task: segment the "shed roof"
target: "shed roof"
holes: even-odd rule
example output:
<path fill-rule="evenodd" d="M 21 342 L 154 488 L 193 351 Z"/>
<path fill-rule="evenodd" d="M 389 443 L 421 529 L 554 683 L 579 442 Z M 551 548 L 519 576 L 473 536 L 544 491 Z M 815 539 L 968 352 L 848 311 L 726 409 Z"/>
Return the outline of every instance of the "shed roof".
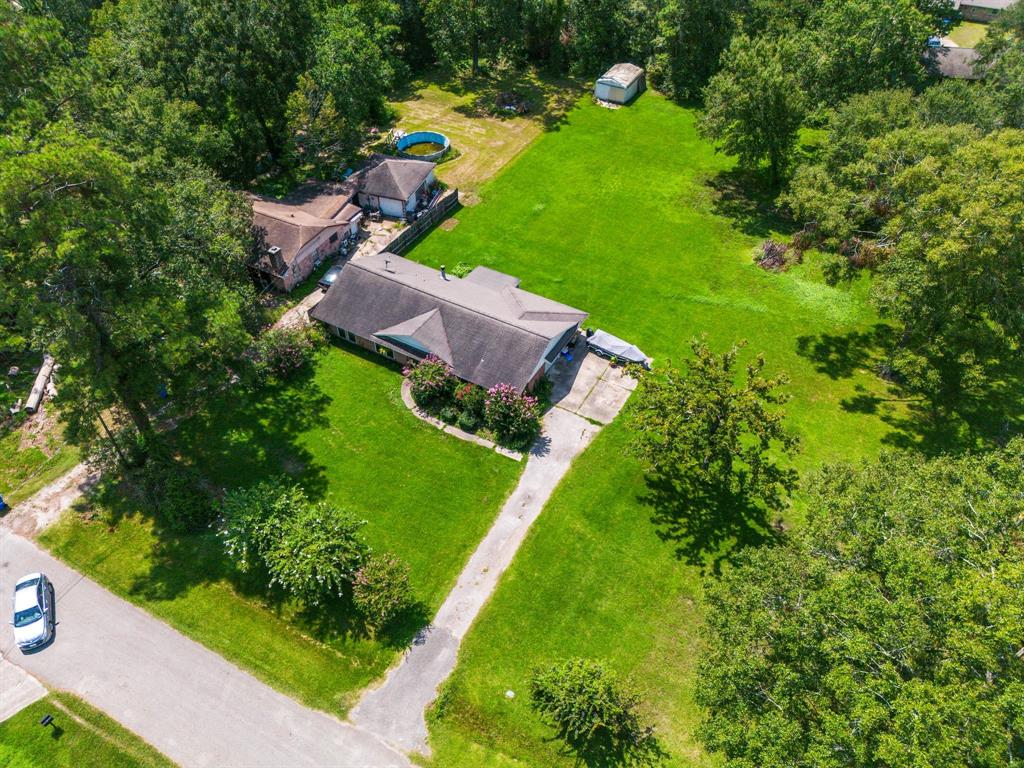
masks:
<path fill-rule="evenodd" d="M 418 160 L 392 158 L 381 155 L 373 155 L 367 168 L 358 175 L 359 191 L 366 194 L 405 202 L 414 194 L 427 179 L 435 167 L 434 163 Z"/>
<path fill-rule="evenodd" d="M 321 302 L 310 313 L 314 319 L 408 352 L 401 340 L 410 340 L 449 363 L 458 377 L 487 388 L 503 382 L 524 390 L 553 342 L 576 328 L 587 316 L 585 312 L 520 289 L 515 278 L 481 267 L 465 278 L 442 277 L 438 271 L 387 252 L 350 261 Z"/>
<path fill-rule="evenodd" d="M 1015 4 L 1016 0 L 956 0 L 954 7 L 957 11 L 962 7 L 973 7 L 986 9 L 996 11 L 1004 10 Z"/>
<path fill-rule="evenodd" d="M 645 73 L 642 67 L 629 63 L 618 63 L 613 66 L 599 78 L 599 81 L 603 81 L 623 87 L 627 88 L 631 85 Z"/>

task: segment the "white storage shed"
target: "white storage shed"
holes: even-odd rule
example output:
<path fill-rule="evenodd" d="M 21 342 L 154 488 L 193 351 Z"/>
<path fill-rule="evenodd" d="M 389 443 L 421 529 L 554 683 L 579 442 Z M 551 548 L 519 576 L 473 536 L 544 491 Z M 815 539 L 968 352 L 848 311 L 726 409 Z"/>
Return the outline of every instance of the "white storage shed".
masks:
<path fill-rule="evenodd" d="M 621 104 L 626 104 L 646 89 L 644 68 L 628 63 L 621 63 L 615 65 L 596 81 L 594 92 L 595 97 L 603 101 Z"/>

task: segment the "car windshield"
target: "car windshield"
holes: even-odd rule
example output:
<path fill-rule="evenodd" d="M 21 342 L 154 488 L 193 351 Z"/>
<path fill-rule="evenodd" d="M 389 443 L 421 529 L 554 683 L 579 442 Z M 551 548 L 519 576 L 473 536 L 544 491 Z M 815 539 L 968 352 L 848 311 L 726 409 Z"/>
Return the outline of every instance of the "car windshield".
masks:
<path fill-rule="evenodd" d="M 28 579 L 21 582 L 16 586 L 16 591 L 20 591 L 20 590 L 35 586 L 41 581 L 37 576 L 36 578 Z"/>
<path fill-rule="evenodd" d="M 27 626 L 37 621 L 42 618 L 42 613 L 38 607 L 33 607 L 20 611 L 16 612 L 14 616 L 14 626 L 19 628 Z"/>

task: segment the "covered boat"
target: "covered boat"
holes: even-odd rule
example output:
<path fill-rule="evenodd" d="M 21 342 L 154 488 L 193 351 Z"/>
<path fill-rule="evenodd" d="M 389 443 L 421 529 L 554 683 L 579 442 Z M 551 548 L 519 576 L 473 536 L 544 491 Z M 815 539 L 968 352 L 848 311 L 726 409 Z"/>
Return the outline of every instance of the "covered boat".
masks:
<path fill-rule="evenodd" d="M 610 358 L 615 358 L 626 362 L 639 364 L 649 369 L 651 360 L 636 346 L 602 330 L 595 330 L 587 339 L 588 347 L 598 354 Z"/>

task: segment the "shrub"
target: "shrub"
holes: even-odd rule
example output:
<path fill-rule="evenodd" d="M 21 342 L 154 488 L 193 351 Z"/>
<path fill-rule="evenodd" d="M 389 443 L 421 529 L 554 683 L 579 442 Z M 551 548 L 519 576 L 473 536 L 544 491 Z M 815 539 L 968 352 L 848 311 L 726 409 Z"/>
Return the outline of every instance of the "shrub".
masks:
<path fill-rule="evenodd" d="M 473 416 L 478 423 L 483 420 L 485 415 L 486 399 L 486 391 L 476 385 L 469 383 L 465 383 L 458 387 L 455 392 L 455 400 L 460 410 Z"/>
<path fill-rule="evenodd" d="M 553 382 L 544 374 L 536 383 L 533 388 L 532 393 L 539 403 L 549 403 L 553 388 Z"/>
<path fill-rule="evenodd" d="M 661 764 L 664 755 L 654 735 L 654 727 L 642 721 L 638 712 L 639 697 L 620 683 L 602 662 L 584 659 L 572 659 L 545 669 L 536 670 L 531 681 L 531 702 L 535 710 L 552 721 L 563 739 L 577 752 L 581 763 L 604 765 L 636 765 L 647 766 Z"/>
<path fill-rule="evenodd" d="M 446 406 L 440 410 L 439 418 L 444 422 L 451 425 L 456 423 L 458 420 L 460 415 L 458 410 L 453 406 Z"/>
<path fill-rule="evenodd" d="M 429 355 L 417 365 L 405 368 L 404 373 L 410 382 L 413 400 L 420 407 L 430 412 L 435 413 L 452 404 L 458 381 L 448 364 L 435 356 Z"/>
<path fill-rule="evenodd" d="M 763 242 L 754 258 L 755 262 L 765 270 L 774 271 L 784 271 L 793 263 L 798 263 L 802 258 L 799 251 L 792 251 L 789 245 L 770 239 Z"/>
<path fill-rule="evenodd" d="M 199 531 L 209 525 L 213 518 L 213 509 L 210 497 L 202 488 L 200 476 L 195 470 L 171 459 L 151 458 L 140 471 L 141 478 L 145 493 L 157 516 L 169 529 L 182 533 Z"/>
<path fill-rule="evenodd" d="M 369 552 L 360 530 L 367 523 L 351 513 L 325 503 L 301 506 L 297 512 L 279 523 L 279 533 L 268 546 L 264 554 L 264 561 L 270 576 L 270 584 L 276 584 L 308 605 L 319 606 L 326 598 L 342 596 L 346 585 L 350 584 Z"/>
<path fill-rule="evenodd" d="M 301 327 L 273 328 L 263 333 L 256 342 L 254 362 L 258 380 L 264 380 L 271 378 L 286 379 L 310 363 L 323 342 L 323 333 L 316 326 Z"/>
<path fill-rule="evenodd" d="M 356 573 L 353 582 L 353 603 L 362 616 L 372 635 L 388 625 L 394 618 L 412 605 L 413 600 L 409 580 L 410 568 L 401 559 L 389 553 L 379 555 L 371 555 Z"/>
<path fill-rule="evenodd" d="M 527 449 L 540 433 L 541 425 L 538 406 L 536 398 L 521 394 L 509 384 L 499 384 L 488 390 L 485 402 L 486 425 L 495 432 L 498 442 L 508 447 L 520 449 Z"/>
<path fill-rule="evenodd" d="M 243 573 L 263 564 L 263 559 L 271 544 L 279 537 L 282 523 L 309 503 L 303 490 L 280 479 L 272 479 L 249 487 L 234 489 L 226 494 L 220 505 L 220 536 L 224 539 L 225 550 Z"/>
<path fill-rule="evenodd" d="M 459 428 L 467 432 L 474 432 L 480 427 L 480 421 L 474 414 L 467 411 L 463 411 L 459 413 L 457 423 Z"/>

